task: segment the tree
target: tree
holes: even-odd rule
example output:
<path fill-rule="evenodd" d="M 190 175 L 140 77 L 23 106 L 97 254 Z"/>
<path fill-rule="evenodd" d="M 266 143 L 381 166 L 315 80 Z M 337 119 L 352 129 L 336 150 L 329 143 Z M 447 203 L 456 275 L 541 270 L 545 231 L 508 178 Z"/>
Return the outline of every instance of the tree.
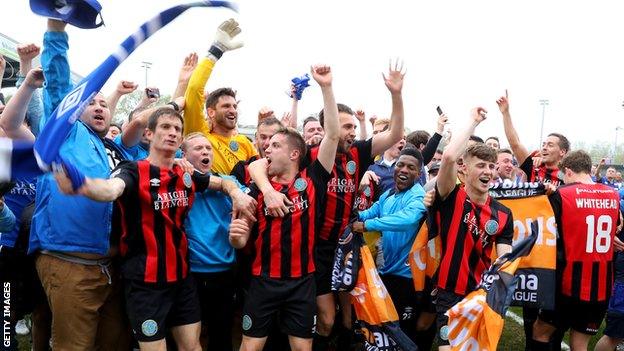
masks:
<path fill-rule="evenodd" d="M 613 151 L 613 144 L 608 142 L 602 141 L 592 143 L 591 145 L 585 142 L 577 142 L 573 143 L 572 150 L 578 150 L 582 149 L 589 153 L 591 157 L 594 164 L 596 164 L 603 158 L 609 159 L 611 164 L 624 164 L 624 150 L 622 146 L 618 145 L 614 158 Z"/>
<path fill-rule="evenodd" d="M 138 89 L 133 92 L 129 94 L 124 95 L 120 100 L 116 108 L 115 114 L 112 119 L 114 123 L 122 124 L 128 120 L 128 116 L 135 108 L 139 103 L 145 91 Z M 165 95 L 161 95 L 155 106 L 160 106 L 164 105 L 172 100 L 170 93 Z"/>

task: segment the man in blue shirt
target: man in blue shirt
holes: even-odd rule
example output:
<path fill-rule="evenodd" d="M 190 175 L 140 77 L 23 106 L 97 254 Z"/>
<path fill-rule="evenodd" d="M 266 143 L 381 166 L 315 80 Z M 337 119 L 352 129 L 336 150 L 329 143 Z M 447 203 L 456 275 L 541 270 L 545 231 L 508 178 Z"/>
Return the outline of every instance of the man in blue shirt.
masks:
<path fill-rule="evenodd" d="M 230 245 L 228 232 L 231 219 L 232 203 L 230 198 L 224 193 L 208 189 L 200 193 L 196 193 L 193 205 L 185 222 L 185 226 L 189 245 L 189 253 L 190 269 L 196 281 L 202 312 L 202 324 L 201 341 L 203 349 L 214 350 L 232 350 L 232 323 L 234 308 L 233 304 L 235 291 L 235 249 Z M 192 133 L 186 136 L 181 147 L 184 153 L 184 157 L 199 171 L 206 174 L 210 174 L 213 158 L 212 146 L 203 133 Z M 233 177 L 221 176 L 231 180 L 236 181 Z"/>
<path fill-rule="evenodd" d="M 61 193 L 51 173 L 39 178 L 32 222 L 29 251 L 39 253 L 36 260 L 36 267 L 53 314 L 52 329 L 52 348 L 73 350 L 124 349 L 130 338 L 124 319 L 121 298 L 121 286 L 112 261 L 117 248 L 111 242 L 113 207 L 112 202 L 96 202 L 81 196 L 66 196 Z M 110 140 L 105 139 L 111 120 L 111 115 L 104 96 L 97 94 L 74 125 L 61 147 L 60 153 L 83 172 L 89 178 L 108 178 L 112 169 L 128 156 Z M 43 128 L 54 110 L 71 89 L 70 72 L 67 54 L 69 46 L 64 22 L 48 19 L 48 32 L 44 36 L 41 61 L 46 81 L 43 93 L 45 113 L 40 124 Z"/>
<path fill-rule="evenodd" d="M 399 314 L 401 329 L 416 343 L 417 301 L 408 260 L 409 253 L 419 227 L 426 216 L 426 209 L 423 203 L 425 193 L 422 187 L 418 182 L 423 161 L 422 154 L 416 148 L 405 148 L 401 152 L 394 169 L 394 188 L 387 191 L 367 210 L 359 212 L 359 221 L 353 224 L 353 230 L 357 232 L 372 231 L 381 231 L 381 243 L 383 259 L 383 265 L 379 270 L 382 280 L 392 299 Z"/>
<path fill-rule="evenodd" d="M 402 139 L 383 153 L 380 159 L 373 164 L 369 166 L 368 170 L 374 172 L 379 178 L 379 183 L 380 191 L 383 192 L 394 188 L 394 168 L 401 151 L 405 145 L 405 139 Z"/>

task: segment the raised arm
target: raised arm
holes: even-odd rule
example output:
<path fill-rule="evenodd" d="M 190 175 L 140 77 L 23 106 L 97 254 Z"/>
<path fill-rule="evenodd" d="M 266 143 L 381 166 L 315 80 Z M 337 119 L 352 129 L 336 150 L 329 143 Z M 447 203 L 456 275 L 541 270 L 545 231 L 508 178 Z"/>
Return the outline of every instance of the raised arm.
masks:
<path fill-rule="evenodd" d="M 423 164 L 426 165 L 430 163 L 442 139 L 442 135 L 444 132 L 445 125 L 448 123 L 448 118 L 444 112 L 443 114 L 438 116 L 437 126 L 436 131 L 429 139 L 422 152 L 423 160 Z"/>
<path fill-rule="evenodd" d="M 298 117 L 298 100 L 296 95 L 295 93 L 296 89 L 293 84 L 291 87 L 291 100 L 292 100 L 288 126 L 294 129 L 297 129 Z"/>
<path fill-rule="evenodd" d="M 365 113 L 362 109 L 355 111 L 355 116 L 358 121 L 359 127 L 360 128 L 359 133 L 359 140 L 366 140 L 367 138 L 367 131 Z"/>
<path fill-rule="evenodd" d="M 330 174 L 334 166 L 339 139 L 339 132 L 338 109 L 335 99 L 332 86 L 332 77 L 331 68 L 326 65 L 316 65 L 311 68 L 312 75 L 321 88 L 324 104 L 324 109 L 325 119 L 324 123 L 325 135 L 320 144 L 318 155 L 318 160 Z"/>
<path fill-rule="evenodd" d="M 46 79 L 46 83 L 43 90 L 44 114 L 41 123 L 41 127 L 43 127 L 54 110 L 62 100 L 72 87 L 70 77 L 70 68 L 68 60 L 67 52 L 69 48 L 67 33 L 65 31 L 66 23 L 58 20 L 48 19 L 47 26 L 47 31 L 44 35 L 43 48 L 41 59 L 44 75 Z"/>
<path fill-rule="evenodd" d="M 30 70 L 27 75 L 25 80 L 5 107 L 0 119 L 0 125 L 7 137 L 13 139 L 34 141 L 35 137 L 31 131 L 23 124 L 30 100 L 35 90 L 42 87 L 44 82 L 43 72 L 41 68 Z"/>
<path fill-rule="evenodd" d="M 32 60 L 40 54 L 40 47 L 32 43 L 30 44 L 19 44 L 17 47 L 17 51 L 20 63 L 20 69 L 16 83 L 16 89 L 22 86 L 28 73 L 32 68 Z M 40 89 L 36 89 L 33 93 L 28 104 L 26 113 L 30 124 L 30 128 L 35 138 L 39 133 L 39 124 L 44 112 L 43 102 Z"/>
<path fill-rule="evenodd" d="M 172 98 L 183 97 L 188 86 L 192 74 L 197 66 L 198 62 L 198 56 L 196 53 L 192 53 L 185 57 L 184 61 L 179 73 L 177 86 Z"/>
<path fill-rule="evenodd" d="M 462 155 L 465 149 L 470 136 L 474 134 L 475 129 L 486 117 L 487 111 L 481 107 L 477 107 L 472 109 L 468 126 L 454 135 L 449 144 L 444 151 L 436 183 L 439 197 L 445 199 L 455 188 L 457 176 L 457 161 Z"/>
<path fill-rule="evenodd" d="M 372 140 L 372 156 L 379 155 L 396 143 L 403 137 L 404 129 L 404 112 L 402 94 L 402 90 L 405 73 L 403 72 L 403 63 L 399 67 L 398 59 L 392 68 L 391 61 L 389 65 L 389 72 L 387 77 L 382 73 L 385 84 L 391 94 L 392 104 L 391 120 L 389 130 L 375 135 Z"/>
<path fill-rule="evenodd" d="M 177 107 L 180 111 L 185 107 L 184 97 L 179 97 L 173 101 L 176 104 L 167 104 L 164 106 L 153 107 L 145 109 L 141 107 L 137 107 L 135 115 L 131 121 L 126 126 L 121 135 L 121 140 L 124 146 L 129 148 L 137 145 L 140 141 L 148 122 L 149 116 L 158 109 L 164 107 L 174 109 Z M 147 106 L 151 105 L 153 102 L 149 102 Z M 146 98 L 149 99 L 156 99 L 154 98 Z"/>
<path fill-rule="evenodd" d="M 184 135 L 196 132 L 200 132 L 207 134 L 210 132 L 207 120 L 206 122 L 204 104 L 205 100 L 204 93 L 204 89 L 215 64 L 225 52 L 242 47 L 242 43 L 233 39 L 242 31 L 234 19 L 230 19 L 222 23 L 219 27 L 215 36 L 215 40 L 209 50 L 206 57 L 201 60 L 192 74 L 184 96 L 186 103 L 184 110 Z"/>
<path fill-rule="evenodd" d="M 113 116 L 115 115 L 116 108 L 120 99 L 124 95 L 129 94 L 136 90 L 138 86 L 136 83 L 129 81 L 122 80 L 118 84 L 114 92 L 106 98 L 107 104 L 110 110 L 110 115 Z"/>
<path fill-rule="evenodd" d="M 597 184 L 598 183 L 602 183 L 602 178 L 600 175 L 600 170 L 605 164 L 606 166 L 606 159 L 604 158 L 602 158 L 599 162 L 597 166 L 593 175 L 595 176 Z"/>
<path fill-rule="evenodd" d="M 515 128 L 513 125 L 509 110 L 508 92 L 505 89 L 505 96 L 499 98 L 496 102 L 503 117 L 503 122 L 505 134 L 511 149 L 514 155 L 521 165 L 529 156 L 529 152 L 525 146 L 521 143 L 519 137 Z"/>

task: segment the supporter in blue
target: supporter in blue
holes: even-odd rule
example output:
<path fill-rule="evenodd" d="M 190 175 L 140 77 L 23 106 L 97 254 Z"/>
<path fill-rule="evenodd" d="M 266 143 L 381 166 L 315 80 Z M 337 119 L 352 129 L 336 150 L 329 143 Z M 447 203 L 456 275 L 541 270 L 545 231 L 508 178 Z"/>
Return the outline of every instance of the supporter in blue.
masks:
<path fill-rule="evenodd" d="M 381 231 L 381 243 L 383 259 L 383 265 L 379 271 L 382 279 L 392 299 L 399 314 L 401 328 L 414 342 L 418 343 L 416 329 L 418 303 L 412 280 L 411 271 L 407 263 L 411 245 L 415 238 L 418 228 L 426 214 L 426 209 L 423 203 L 425 193 L 421 185 L 417 182 L 423 162 L 422 154 L 416 148 L 407 147 L 401 151 L 400 156 L 396 163 L 394 175 L 395 187 L 383 193 L 379 199 L 367 210 L 359 212 L 359 221 L 353 224 L 353 230 L 357 232 L 372 231 Z"/>
<path fill-rule="evenodd" d="M 597 183 L 601 183 L 614 188 L 619 188 L 619 185 L 616 179 L 617 170 L 612 166 L 607 167 L 604 177 L 600 175 L 602 167 L 606 165 L 606 159 L 602 158 L 600 161 L 595 171 L 594 175 Z"/>
<path fill-rule="evenodd" d="M 427 174 L 425 171 L 425 165 L 429 164 L 435 155 L 443 136 L 445 126 L 448 124 L 448 117 L 444 113 L 438 116 L 436 131 L 431 137 L 426 131 L 420 130 L 408 134 L 406 138 L 406 142 L 412 144 L 421 152 L 424 161 L 421 168 L 418 183 L 423 186 L 427 183 Z"/>
<path fill-rule="evenodd" d="M 189 245 L 189 253 L 190 269 L 196 281 L 202 313 L 202 332 L 200 340 L 204 349 L 213 350 L 232 350 L 232 324 L 234 308 L 235 280 L 235 251 L 229 242 L 228 235 L 229 225 L 231 221 L 232 201 L 227 195 L 221 192 L 208 189 L 201 193 L 197 193 L 193 205 L 185 222 L 185 226 Z M 213 157 L 212 146 L 203 133 L 191 133 L 185 137 L 182 146 L 185 159 L 189 161 L 196 170 L 206 174 L 210 173 Z M 236 182 L 235 178 L 227 176 L 221 176 Z"/>
<path fill-rule="evenodd" d="M 51 173 L 39 178 L 30 238 L 29 252 L 39 252 L 36 261 L 37 269 L 53 315 L 52 328 L 52 349 L 87 350 L 100 349 L 124 349 L 129 340 L 121 302 L 121 293 L 117 270 L 111 261 L 117 250 L 111 242 L 113 203 L 99 203 L 82 196 L 73 197 L 62 195 Z M 105 99 L 101 94 L 97 94 L 74 125 L 59 151 L 88 177 L 109 178 L 111 169 L 128 156 L 111 141 L 104 138 L 110 125 L 111 115 Z M 54 110 L 71 89 L 70 72 L 67 54 L 69 46 L 64 22 L 48 19 L 48 31 L 44 34 L 42 64 L 46 82 L 43 93 L 44 115 L 39 125 L 43 128 Z"/>
<path fill-rule="evenodd" d="M 141 99 L 132 112 L 127 116 L 128 122 L 122 130 L 121 134 L 113 138 L 116 145 L 128 155 L 128 159 L 136 161 L 146 159 L 149 153 L 149 142 L 145 136 L 148 114 L 142 114 L 143 118 L 137 118 L 139 113 L 153 106 L 157 103 L 160 97 L 159 89 L 155 87 L 147 87 L 141 94 Z M 192 74 L 197 65 L 197 55 L 193 53 L 186 57 L 179 73 L 176 89 L 172 97 L 172 101 L 178 98 L 183 97 Z M 115 114 L 116 107 L 121 97 L 125 95 L 133 92 L 137 89 L 138 85 L 134 82 L 122 80 L 118 84 L 114 92 L 107 98 L 107 102 L 111 110 L 111 116 Z M 176 111 L 179 111 L 180 107 L 173 102 L 172 105 Z M 181 151 L 176 152 L 176 158 L 182 157 Z"/>
<path fill-rule="evenodd" d="M 16 225 L 14 230 L 0 234 L 0 275 L 2 283 L 10 281 L 12 291 L 16 297 L 12 301 L 12 324 L 27 314 L 31 313 L 33 337 L 32 344 L 34 350 L 48 349 L 50 334 L 49 336 L 50 315 L 47 301 L 35 269 L 34 257 L 27 255 L 29 235 L 36 190 L 36 178 L 21 178 L 15 180 L 14 187 L 5 195 L 5 200 L 16 216 Z M 29 122 L 35 123 L 36 118 L 31 117 L 41 115 L 43 108 L 39 90 L 43 85 L 44 79 L 41 67 L 26 72 L 18 81 L 19 87 L 7 105 L 0 119 L 0 135 L 16 140 L 34 141 L 35 137 Z M 32 44 L 18 46 L 18 52 L 23 66 L 19 69 L 30 67 L 30 57 L 34 57 L 40 49 Z"/>
<path fill-rule="evenodd" d="M 0 232 L 9 232 L 14 230 L 16 222 L 15 216 L 9 207 L 4 203 L 4 199 L 0 198 Z"/>
<path fill-rule="evenodd" d="M 373 164 L 369 166 L 368 171 L 373 171 L 378 178 L 378 184 L 382 193 L 395 187 L 394 180 L 394 175 L 395 165 L 403 148 L 405 145 L 405 139 L 402 139 L 383 153 L 380 159 Z"/>

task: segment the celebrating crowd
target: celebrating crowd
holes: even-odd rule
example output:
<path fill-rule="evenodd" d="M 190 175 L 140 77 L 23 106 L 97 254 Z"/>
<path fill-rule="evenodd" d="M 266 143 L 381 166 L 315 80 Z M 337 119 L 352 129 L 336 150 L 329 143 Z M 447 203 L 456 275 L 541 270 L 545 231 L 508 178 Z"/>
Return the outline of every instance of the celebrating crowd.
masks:
<path fill-rule="evenodd" d="M 496 100 L 499 112 L 476 107 L 458 120 L 459 129 L 447 131 L 449 118 L 439 106 L 436 131 L 405 131 L 402 88 L 406 73 L 401 61 L 391 62 L 382 77 L 393 107 L 386 118 L 368 117 L 365 111 L 354 111 L 333 95 L 334 72 L 328 64 L 312 65 L 309 76 L 320 86 L 323 102 L 318 114 L 299 121 L 297 86 L 291 90 L 292 109 L 279 119 L 268 107 L 259 111 L 254 141 L 237 132 L 238 100 L 236 89 L 225 87 L 205 89 L 213 69 L 243 43 L 236 40 L 241 29 L 233 18 L 220 25 L 205 56 L 190 54 L 183 62 L 171 101 L 159 106 L 156 87 L 146 87 L 140 102 L 119 126 L 111 121 L 120 99 L 139 88 L 134 82 L 120 81 L 112 95 L 94 94 L 60 146 L 60 154 L 84 174 L 84 181 L 77 188 L 67 167 L 57 165 L 47 174 L 15 179 L 0 186 L 0 278 L 4 289 L 5 339 L 0 349 L 17 350 L 16 323 L 30 314 L 32 350 L 231 350 L 240 344 L 240 350 L 350 350 L 376 344 L 361 330 L 363 317 L 353 312 L 354 294 L 333 289 L 336 276 L 335 252 L 347 233 L 362 237 L 373 254 L 380 285 L 393 301 L 401 331 L 409 340 L 376 341 L 377 350 L 450 348 L 454 346 L 448 311 L 481 286 L 482 277 L 496 258 L 512 251 L 515 212 L 489 194 L 492 187 L 541 186 L 548 197 L 556 229 L 556 277 L 551 308 L 523 307 L 526 350 L 559 350 L 564 333 L 570 329 L 569 346 L 574 350 L 585 350 L 605 319 L 607 324 L 595 350 L 613 350 L 624 338 L 624 263 L 620 198 L 621 174 L 602 159 L 596 166 L 587 152 L 573 149 L 561 130 L 547 135 L 538 151 L 527 150 L 514 128 L 508 92 Z M 34 44 L 19 44 L 20 71 L 16 91 L 0 114 L 0 135 L 6 140 L 33 142 L 46 130 L 54 111 L 64 108 L 64 99 L 71 89 L 66 22 L 48 18 L 42 48 Z M 440 239 L 439 264 L 422 291 L 416 290 L 409 262 L 412 246 L 420 229 L 428 229 L 428 240 Z M 501 136 L 478 137 L 478 126 L 489 118 L 503 118 Z M 32 60 L 41 54 L 41 67 L 33 67 Z"/>

